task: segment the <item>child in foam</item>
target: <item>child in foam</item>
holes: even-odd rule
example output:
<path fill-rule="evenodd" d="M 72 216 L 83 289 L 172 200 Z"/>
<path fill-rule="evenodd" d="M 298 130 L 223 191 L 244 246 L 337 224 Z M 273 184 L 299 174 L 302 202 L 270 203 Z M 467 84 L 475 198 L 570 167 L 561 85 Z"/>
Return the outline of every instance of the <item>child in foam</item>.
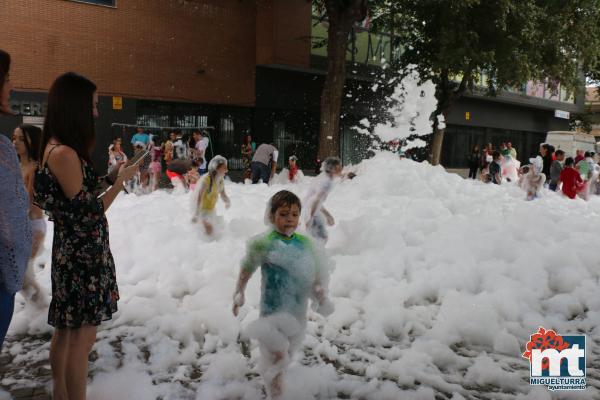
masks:
<path fill-rule="evenodd" d="M 327 298 L 329 274 L 325 256 L 322 250 L 306 237 L 295 233 L 299 223 L 301 204 L 299 198 L 289 191 L 280 191 L 270 199 L 266 214 L 272 227 L 270 231 L 252 239 L 247 246 L 247 253 L 241 264 L 241 268 L 234 296 L 233 312 L 236 317 L 245 302 L 244 294 L 248 281 L 260 265 L 262 276 L 262 290 L 260 306 L 260 318 L 249 325 L 245 333 L 248 337 L 258 340 L 261 354 L 260 368 L 270 399 L 280 399 L 283 392 L 282 382 L 284 372 L 295 352 L 302 343 L 306 326 L 308 299 L 312 299 L 312 309 L 325 316 L 333 313 L 333 305 Z"/>
<path fill-rule="evenodd" d="M 299 168 L 297 164 L 298 159 L 295 155 L 291 155 L 293 156 L 290 156 L 288 161 L 289 163 L 289 167 L 288 178 L 291 183 L 297 183 L 298 181 L 303 175 L 302 171 Z"/>
<path fill-rule="evenodd" d="M 212 235 L 214 230 L 215 208 L 219 195 L 225 203 L 226 208 L 229 208 L 231 203 L 225 191 L 224 182 L 224 178 L 228 171 L 227 164 L 227 160 L 223 157 L 217 154 L 210 162 L 208 166 L 208 173 L 201 178 L 197 195 L 195 195 L 196 201 L 196 210 L 192 222 L 196 222 L 201 221 L 207 235 Z"/>
<path fill-rule="evenodd" d="M 502 176 L 506 181 L 511 182 L 516 182 L 518 179 L 518 171 L 520 167 L 520 162 L 513 157 L 513 154 L 516 154 L 516 151 L 512 150 L 506 144 L 502 143 L 500 152 L 502 156 L 502 161 L 501 165 L 502 169 Z"/>
<path fill-rule="evenodd" d="M 527 200 L 532 200 L 538 197 L 543 187 L 546 180 L 546 176 L 542 173 L 543 165 L 543 160 L 540 155 L 535 158 L 531 158 L 528 172 L 524 175 L 520 185 L 527 193 Z"/>
<path fill-rule="evenodd" d="M 297 183 L 301 181 L 304 176 L 303 172 L 299 168 L 297 163 L 298 159 L 296 156 L 293 155 L 288 158 L 288 168 L 283 168 L 280 173 L 275 176 L 272 183 L 276 184 L 280 184 Z"/>
<path fill-rule="evenodd" d="M 600 172 L 597 165 L 594 160 L 594 153 L 590 152 L 585 152 L 583 160 L 576 164 L 576 168 L 580 173 L 581 177 L 584 182 L 584 186 L 582 190 L 577 194 L 585 200 L 588 200 L 590 195 L 596 193 L 596 189 L 598 177 Z"/>
<path fill-rule="evenodd" d="M 150 183 L 151 191 L 154 191 L 158 189 L 158 187 L 162 170 L 161 160 L 162 154 L 162 149 L 159 136 L 154 135 L 151 140 L 149 148 L 150 153 L 151 161 L 149 165 L 150 179 Z"/>
<path fill-rule="evenodd" d="M 579 172 L 575 168 L 575 163 L 573 158 L 570 157 L 565 160 L 565 166 L 560 175 L 559 184 L 562 183 L 562 193 L 566 196 L 571 199 L 575 199 L 578 193 L 580 193 L 585 187 L 584 182 L 581 177 Z"/>
<path fill-rule="evenodd" d="M 330 157 L 323 161 L 321 169 L 322 173 L 316 178 L 313 181 L 304 202 L 305 206 L 305 218 L 307 230 L 312 237 L 325 243 L 329 239 L 325 225 L 333 226 L 335 223 L 333 216 L 327 211 L 323 205 L 332 189 L 335 179 L 341 176 L 342 170 L 342 164 L 340 159 L 336 157 Z"/>

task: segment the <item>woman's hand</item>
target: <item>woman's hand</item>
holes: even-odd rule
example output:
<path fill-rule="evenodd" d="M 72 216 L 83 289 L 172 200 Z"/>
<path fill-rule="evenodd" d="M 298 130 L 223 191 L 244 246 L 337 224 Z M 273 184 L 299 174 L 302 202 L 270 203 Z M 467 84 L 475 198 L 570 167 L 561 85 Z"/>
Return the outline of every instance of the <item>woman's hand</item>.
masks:
<path fill-rule="evenodd" d="M 109 182 L 116 182 L 117 179 L 122 166 L 125 164 L 123 161 L 119 161 L 109 169 L 107 176 Z"/>
<path fill-rule="evenodd" d="M 117 179 L 121 184 L 128 181 L 134 177 L 139 171 L 139 167 L 137 165 L 133 165 L 129 166 L 121 165 L 117 178 Z"/>

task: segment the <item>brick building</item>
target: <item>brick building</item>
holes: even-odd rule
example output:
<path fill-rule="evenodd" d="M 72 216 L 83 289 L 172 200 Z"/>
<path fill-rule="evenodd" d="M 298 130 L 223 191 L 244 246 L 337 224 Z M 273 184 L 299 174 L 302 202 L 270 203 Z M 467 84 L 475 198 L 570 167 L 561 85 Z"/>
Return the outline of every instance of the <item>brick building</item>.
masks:
<path fill-rule="evenodd" d="M 232 0 L 100 0 L 80 1 L 58 0 L 0 0 L 0 46 L 13 56 L 11 77 L 15 90 L 11 98 L 12 109 L 17 115 L 0 122 L 0 128 L 5 134 L 24 119 L 39 123 L 44 113 L 46 94 L 52 82 L 58 75 L 67 71 L 76 71 L 92 79 L 99 87 L 101 117 L 98 123 L 98 148 L 105 149 L 112 137 L 124 134 L 110 124 L 116 122 L 134 124 L 169 126 L 215 126 L 213 142 L 217 151 L 234 154 L 234 145 L 238 145 L 243 132 L 251 131 L 256 103 L 257 64 L 283 67 L 308 68 L 310 61 L 310 4 L 306 0 L 266 1 Z M 113 96 L 122 97 L 122 109 L 113 105 Z M 100 160 L 104 155 L 102 150 L 94 158 Z M 296 16 L 291 22 L 286 20 L 289 15 Z"/>
<path fill-rule="evenodd" d="M 257 142 L 274 141 L 280 149 L 280 162 L 293 152 L 300 157 L 301 165 L 310 167 L 316 153 L 320 95 L 324 79 L 326 47 L 311 45 L 327 34 L 323 23 L 313 16 L 311 2 L 304 0 L 0 0 L 0 47 L 10 52 L 14 60 L 11 77 L 15 87 L 10 103 L 16 116 L 0 119 L 0 132 L 8 133 L 21 121 L 39 123 L 44 116 L 46 93 L 56 76 L 70 70 L 86 75 L 98 84 L 100 97 L 97 146 L 94 158 L 98 165 L 105 165 L 106 149 L 112 138 L 122 136 L 126 143 L 134 130 L 111 125 L 115 123 L 163 127 L 174 126 L 185 128 L 210 125 L 212 151 L 231 158 L 235 169 L 243 135 L 250 131 Z M 447 166 L 458 167 L 465 163 L 464 156 L 472 144 L 511 140 L 520 150 L 523 158 L 543 140 L 546 130 L 567 130 L 568 120 L 555 117 L 579 110 L 579 102 L 562 92 L 550 93 L 545 86 L 531 83 L 512 93 L 505 93 L 493 99 L 477 94 L 459 101 L 450 117 L 442 161 Z M 353 33 L 348 51 L 349 73 L 347 88 L 360 102 L 345 98 L 342 113 L 342 155 L 345 162 L 358 161 L 364 154 L 365 140 L 351 128 L 361 119 L 377 112 L 381 99 L 370 90 L 372 72 L 378 69 L 383 59 L 390 60 L 394 55 L 389 36 L 358 31 Z"/>

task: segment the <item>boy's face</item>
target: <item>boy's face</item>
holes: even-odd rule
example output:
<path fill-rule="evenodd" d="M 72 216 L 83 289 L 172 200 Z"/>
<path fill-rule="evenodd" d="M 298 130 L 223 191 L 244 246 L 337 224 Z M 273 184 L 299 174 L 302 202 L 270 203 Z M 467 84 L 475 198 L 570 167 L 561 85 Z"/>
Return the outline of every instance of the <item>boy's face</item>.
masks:
<path fill-rule="evenodd" d="M 560 154 L 555 158 L 559 161 L 563 161 L 565 159 L 565 155 L 564 154 Z"/>
<path fill-rule="evenodd" d="M 285 205 L 277 209 L 275 213 L 271 215 L 271 221 L 278 232 L 287 236 L 291 236 L 297 228 L 299 223 L 300 213 L 300 209 L 298 205 L 295 204 L 291 205 Z"/>
<path fill-rule="evenodd" d="M 330 175 L 333 179 L 334 178 L 341 176 L 342 170 L 342 165 L 337 165 L 331 170 Z"/>

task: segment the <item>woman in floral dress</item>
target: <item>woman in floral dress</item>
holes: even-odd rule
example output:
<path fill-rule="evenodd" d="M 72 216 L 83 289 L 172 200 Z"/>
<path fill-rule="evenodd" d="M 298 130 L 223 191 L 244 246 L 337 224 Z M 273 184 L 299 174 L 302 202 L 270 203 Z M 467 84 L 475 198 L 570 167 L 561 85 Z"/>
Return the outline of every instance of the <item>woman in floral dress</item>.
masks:
<path fill-rule="evenodd" d="M 44 209 L 54 223 L 54 232 L 52 254 L 52 299 L 49 310 L 48 323 L 55 327 L 50 350 L 50 360 L 52 368 L 54 399 L 84 400 L 86 395 L 88 357 L 96 338 L 96 328 L 102 321 L 110 319 L 117 310 L 118 291 L 113 258 L 110 251 L 108 229 L 105 212 L 123 187 L 123 183 L 136 174 L 136 167 L 121 167 L 115 180 L 108 179 L 100 180 L 92 167 L 90 158 L 95 136 L 93 119 L 98 117 L 96 85 L 85 77 L 72 73 L 62 75 L 53 83 L 48 96 L 48 106 L 41 146 L 41 168 L 36 172 L 34 186 L 34 197 L 37 204 Z M 101 185 L 105 182 L 113 185 L 106 191 L 107 185 Z"/>

